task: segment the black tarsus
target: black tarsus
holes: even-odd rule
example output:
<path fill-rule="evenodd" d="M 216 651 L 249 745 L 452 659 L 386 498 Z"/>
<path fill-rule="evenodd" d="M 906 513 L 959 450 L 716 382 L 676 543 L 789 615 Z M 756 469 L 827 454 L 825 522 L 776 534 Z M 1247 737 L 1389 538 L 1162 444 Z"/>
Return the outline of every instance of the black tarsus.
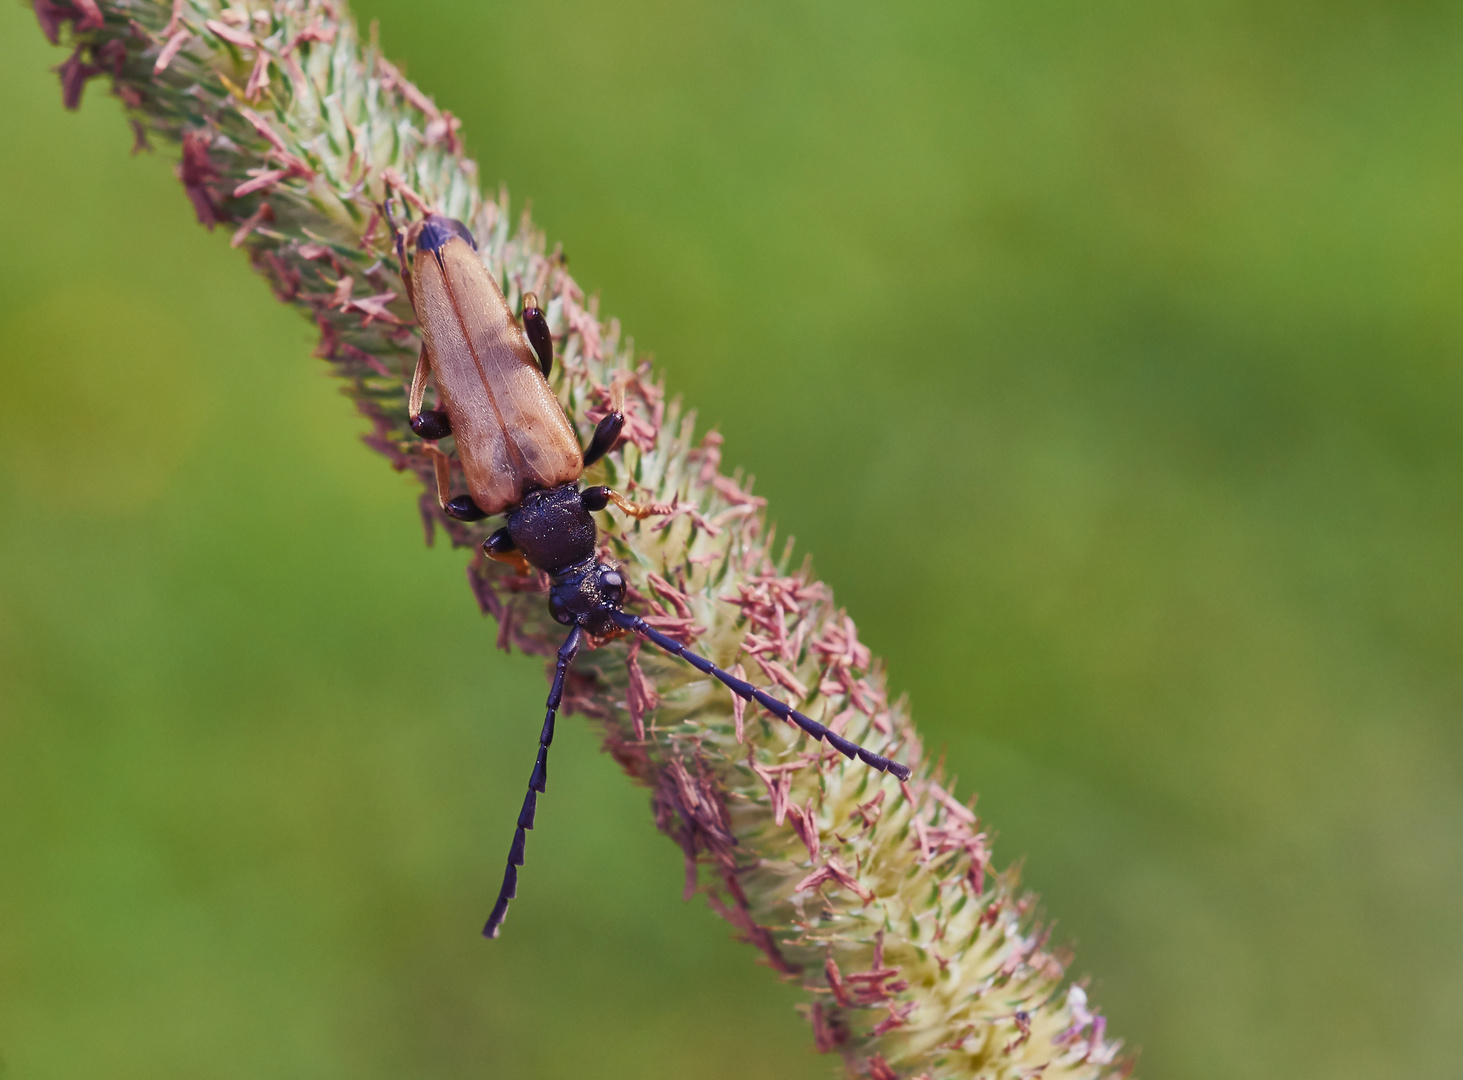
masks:
<path fill-rule="evenodd" d="M 511 535 L 508 528 L 504 526 L 495 531 L 484 541 L 483 547 L 487 554 L 506 554 L 515 550 L 516 544 Z"/>
<path fill-rule="evenodd" d="M 538 753 L 512 843 L 500 893 L 483 931 L 484 937 L 495 938 L 506 915 L 509 902 L 516 896 L 517 868 L 523 864 L 527 830 L 534 827 L 537 795 L 546 789 L 546 770 L 548 751 L 553 739 L 556 714 L 560 702 L 567 670 L 582 642 L 582 629 L 576 624 L 558 651 L 555 672 L 547 702 L 546 718 L 540 735 Z"/>
<path fill-rule="evenodd" d="M 522 322 L 528 338 L 537 356 L 542 373 L 547 380 L 552 370 L 553 356 L 553 343 L 547 320 L 543 310 L 539 307 L 536 295 L 532 293 L 525 293 L 523 300 Z"/>
<path fill-rule="evenodd" d="M 589 445 L 583 452 L 583 466 L 587 469 L 613 448 L 620 435 L 625 423 L 625 416 L 621 411 L 617 410 L 606 415 L 598 424 Z"/>
<path fill-rule="evenodd" d="M 867 765 L 881 772 L 887 770 L 901 780 L 907 780 L 912 772 L 907 766 L 875 753 L 845 738 L 761 690 L 723 670 L 666 635 L 654 629 L 639 616 L 617 610 L 612 613 L 613 620 L 623 628 L 642 635 L 668 653 L 681 657 L 702 672 L 712 675 L 743 699 L 755 702 L 782 719 L 796 723 L 804 732 L 818 740 L 826 740 L 849 759 L 857 758 Z"/>
<path fill-rule="evenodd" d="M 425 440 L 434 441 L 444 438 L 451 434 L 450 420 L 444 411 L 438 410 L 424 409 L 417 416 L 409 418 L 409 424 L 414 434 Z"/>
<path fill-rule="evenodd" d="M 460 495 L 448 500 L 442 507 L 448 516 L 460 521 L 471 522 L 479 521 L 488 516 L 475 502 L 470 495 Z"/>

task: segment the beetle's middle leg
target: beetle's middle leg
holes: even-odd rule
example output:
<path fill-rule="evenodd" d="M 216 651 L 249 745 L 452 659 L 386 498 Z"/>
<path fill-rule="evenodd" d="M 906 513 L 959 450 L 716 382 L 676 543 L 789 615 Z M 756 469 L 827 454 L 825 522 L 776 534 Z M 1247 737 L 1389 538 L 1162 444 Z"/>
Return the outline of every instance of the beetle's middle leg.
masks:
<path fill-rule="evenodd" d="M 488 516 L 475 502 L 470 495 L 450 497 L 451 483 L 451 469 L 450 458 L 434 445 L 428 445 L 426 449 L 433 462 L 439 504 L 448 516 L 460 521 L 471 522 L 479 521 Z"/>
<path fill-rule="evenodd" d="M 581 494 L 582 503 L 590 511 L 603 510 L 608 504 L 613 503 L 623 512 L 638 520 L 672 513 L 676 508 L 674 503 L 659 503 L 637 504 L 626 498 L 618 492 L 606 486 L 586 488 Z"/>
<path fill-rule="evenodd" d="M 449 497 L 451 476 L 450 459 L 433 443 L 451 433 L 450 421 L 446 413 L 440 410 L 425 410 L 421 408 L 425 391 L 426 378 L 431 369 L 430 353 L 424 340 L 415 369 L 409 399 L 409 421 L 413 432 L 428 442 L 426 449 L 433 462 L 439 503 L 447 515 L 457 520 L 471 522 L 480 520 L 487 516 L 469 495 Z"/>
<path fill-rule="evenodd" d="M 433 441 L 451 434 L 450 420 L 444 410 L 422 410 L 427 377 L 431 369 L 430 353 L 424 340 L 415 368 L 409 398 L 409 423 L 414 433 L 425 440 Z"/>
<path fill-rule="evenodd" d="M 585 489 L 581 496 L 586 507 L 592 511 L 603 510 L 611 501 L 624 512 L 637 519 L 669 513 L 674 509 L 673 504 L 636 504 L 608 487 L 601 486 Z M 599 422 L 588 446 L 583 450 L 583 465 L 586 469 L 595 463 L 616 445 L 627 418 L 618 409 L 608 414 Z"/>

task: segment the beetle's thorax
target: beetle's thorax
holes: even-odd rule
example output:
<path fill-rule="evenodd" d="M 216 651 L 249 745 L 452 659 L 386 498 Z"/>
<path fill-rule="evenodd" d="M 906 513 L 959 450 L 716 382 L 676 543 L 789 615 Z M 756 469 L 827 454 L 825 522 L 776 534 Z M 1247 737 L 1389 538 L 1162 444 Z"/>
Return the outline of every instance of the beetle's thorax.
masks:
<path fill-rule="evenodd" d="M 566 625 L 576 623 L 595 635 L 606 635 L 616 628 L 608 612 L 619 608 L 624 596 L 624 581 L 613 562 L 597 558 L 597 529 L 576 485 L 565 484 L 558 487 L 531 491 L 508 517 L 507 528 L 515 546 L 532 565 L 551 575 L 550 610 L 556 620 Z"/>
<path fill-rule="evenodd" d="M 509 515 L 506 525 L 516 547 L 532 565 L 555 576 L 575 565 L 594 558 L 597 540 L 597 530 L 593 518 L 584 505 L 576 485 L 564 484 L 557 487 L 530 491 Z"/>

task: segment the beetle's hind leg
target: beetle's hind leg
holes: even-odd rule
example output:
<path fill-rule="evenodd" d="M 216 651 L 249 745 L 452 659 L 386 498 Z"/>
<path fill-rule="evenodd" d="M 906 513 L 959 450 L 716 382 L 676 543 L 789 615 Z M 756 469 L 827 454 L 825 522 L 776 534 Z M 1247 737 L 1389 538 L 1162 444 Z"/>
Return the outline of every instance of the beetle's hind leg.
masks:
<path fill-rule="evenodd" d="M 434 441 L 451 434 L 450 420 L 444 410 L 422 410 L 427 377 L 431 370 L 430 353 L 424 340 L 414 371 L 409 398 L 409 423 L 414 433 L 425 440 Z"/>
<path fill-rule="evenodd" d="M 380 209 L 390 230 L 399 266 L 399 274 L 408 302 L 415 311 L 414 284 L 405 254 L 404 241 L 406 230 L 397 224 L 391 210 L 392 198 L 388 195 L 380 205 Z"/>
<path fill-rule="evenodd" d="M 424 343 L 418 359 L 409 400 L 410 423 L 413 431 L 427 441 L 426 449 L 433 462 L 439 504 L 450 518 L 469 522 L 478 521 L 487 516 L 469 495 L 451 497 L 451 461 L 435 444 L 435 440 L 450 434 L 450 424 L 445 412 L 421 409 L 427 374 L 430 370 L 429 353 Z"/>
<path fill-rule="evenodd" d="M 552 371 L 553 355 L 553 344 L 552 337 L 544 311 L 540 308 L 537 296 L 533 293 L 525 293 L 523 297 L 523 306 L 521 317 L 524 330 L 535 353 L 543 376 L 547 379 Z"/>
<path fill-rule="evenodd" d="M 606 415 L 599 422 L 588 446 L 582 451 L 583 468 L 588 469 L 614 447 L 624 427 L 625 419 L 623 412 L 616 410 Z"/>

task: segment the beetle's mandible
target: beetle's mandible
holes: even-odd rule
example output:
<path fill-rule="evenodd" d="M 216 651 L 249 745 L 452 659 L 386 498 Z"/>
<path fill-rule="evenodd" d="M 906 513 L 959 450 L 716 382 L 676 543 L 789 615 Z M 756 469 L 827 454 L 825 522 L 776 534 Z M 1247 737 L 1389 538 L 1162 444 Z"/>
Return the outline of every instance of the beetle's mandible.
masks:
<path fill-rule="evenodd" d="M 547 759 L 566 672 L 585 636 L 633 632 L 720 681 L 736 694 L 871 767 L 907 780 L 910 769 L 851 741 L 681 645 L 622 608 L 626 583 L 617 565 L 597 556 L 597 530 L 592 514 L 612 504 L 635 517 L 649 513 L 607 487 L 578 487 L 585 469 L 614 448 L 626 420 L 616 411 L 601 420 L 584 450 L 547 380 L 553 361 L 553 343 L 547 320 L 534 294 L 525 294 L 521 325 L 477 253 L 475 239 L 463 222 L 430 213 L 405 232 L 392 225 L 403 280 L 424 340 L 410 390 L 409 408 L 411 429 L 427 442 L 435 464 L 439 500 L 447 515 L 469 522 L 500 514 L 507 519 L 482 545 L 490 559 L 533 566 L 550 576 L 549 606 L 555 620 L 571 627 L 558 655 L 535 763 L 510 850 L 502 886 L 483 933 L 496 938 L 516 888 L 528 830 L 534 826 L 537 796 L 545 790 Z M 450 495 L 450 463 L 434 442 L 452 434 L 469 491 L 466 495 Z M 435 381 L 441 409 L 422 409 L 428 377 Z M 409 266 L 406 246 L 415 250 Z"/>

